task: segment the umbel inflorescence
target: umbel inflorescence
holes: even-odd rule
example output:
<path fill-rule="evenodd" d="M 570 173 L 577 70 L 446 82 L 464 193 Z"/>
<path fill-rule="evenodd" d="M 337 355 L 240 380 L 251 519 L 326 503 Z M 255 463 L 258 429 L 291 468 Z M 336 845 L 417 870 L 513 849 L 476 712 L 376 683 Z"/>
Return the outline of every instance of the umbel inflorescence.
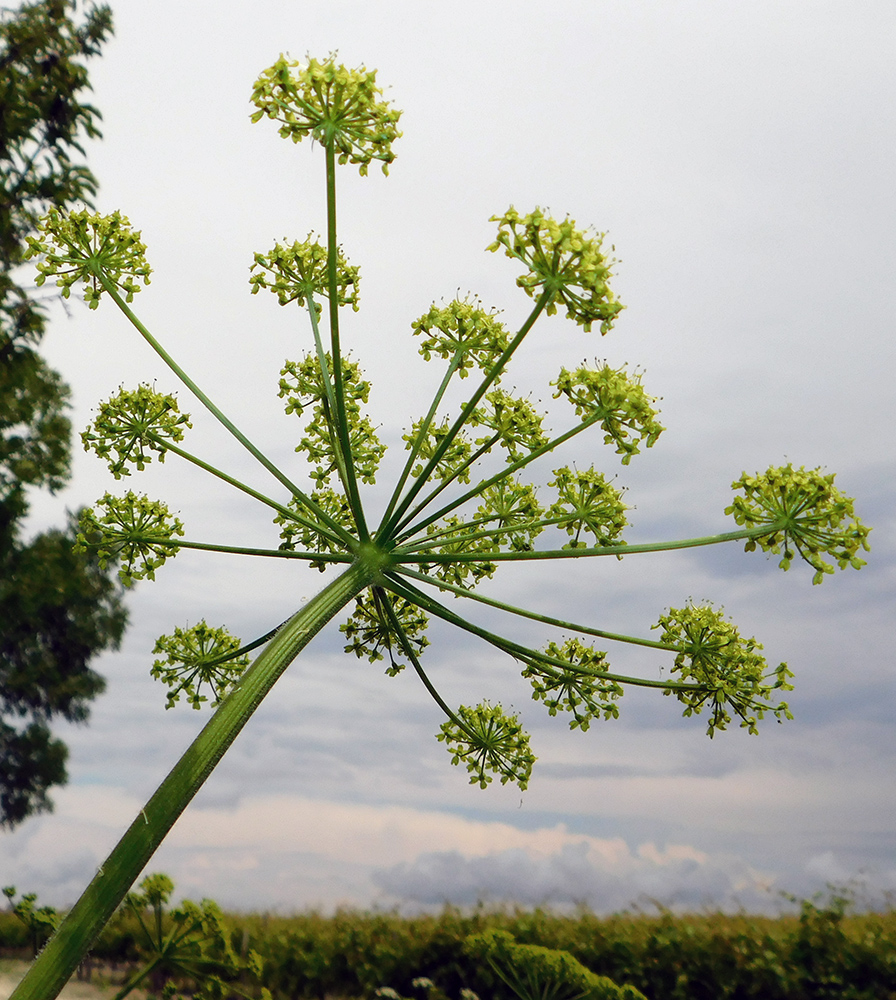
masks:
<path fill-rule="evenodd" d="M 498 233 L 488 249 L 511 257 L 533 309 L 518 330 L 506 329 L 497 312 L 469 297 L 431 306 L 409 325 L 422 357 L 442 365 L 442 377 L 427 412 L 409 415 L 403 442 L 408 456 L 381 514 L 365 501 L 386 447 L 366 413 L 371 384 L 340 342 L 340 308 L 359 306 L 359 271 L 337 243 L 336 165 L 352 164 L 364 175 L 374 160 L 389 172 L 400 113 L 384 101 L 373 71 L 344 68 L 332 57 L 300 63 L 281 58 L 260 76 L 253 89 L 254 119 L 273 118 L 285 138 L 318 142 L 325 152 L 326 238 L 278 242 L 249 261 L 251 293 L 269 289 L 285 307 L 294 304 L 307 312 L 307 351 L 284 362 L 275 386 L 294 425 L 295 448 L 307 461 L 307 476 L 297 484 L 249 439 L 167 352 L 129 306 L 151 275 L 140 236 L 121 214 L 50 211 L 28 253 L 38 259 L 39 283 L 54 279 L 65 297 L 80 283 L 92 309 L 107 295 L 195 397 L 273 478 L 268 492 L 253 488 L 191 453 L 185 445 L 191 422 L 174 397 L 145 384 L 122 391 L 102 405 L 82 439 L 119 480 L 173 454 L 252 497 L 274 521 L 269 550 L 191 540 L 167 505 L 135 492 L 104 496 L 81 516 L 78 544 L 117 564 L 126 585 L 149 578 L 184 547 L 303 562 L 330 574 L 323 588 L 288 619 L 247 644 L 205 620 L 157 639 L 151 672 L 168 687 L 168 708 L 182 697 L 196 709 L 209 702 L 215 712 L 121 839 L 14 994 L 21 1000 L 55 997 L 163 839 L 284 670 L 327 623 L 341 614 L 346 651 L 384 665 L 389 676 L 411 666 L 445 715 L 436 737 L 481 788 L 497 778 L 526 788 L 535 758 L 519 716 L 487 702 L 449 707 L 424 664 L 433 616 L 481 640 L 516 660 L 536 702 L 584 732 L 598 720 L 616 718 L 622 693 L 632 685 L 654 688 L 684 704 L 684 716 L 705 714 L 709 736 L 737 721 L 752 734 L 767 712 L 780 721 L 791 716 L 780 695 L 792 687 L 785 663 L 770 669 L 755 638 L 746 638 L 715 606 L 690 604 L 660 613 L 653 638 L 618 634 L 589 623 L 567 621 L 496 599 L 482 586 L 506 563 L 634 555 L 737 540 L 780 556 L 784 570 L 799 558 L 812 567 L 816 584 L 837 566 L 860 568 L 868 533 L 830 475 L 789 465 L 736 479 L 730 513 L 738 527 L 721 535 L 646 544 L 625 544 L 626 506 L 612 478 L 589 462 L 561 464 L 553 453 L 579 434 L 603 439 L 611 459 L 625 465 L 662 435 L 655 405 L 636 372 L 603 364 L 562 367 L 546 388 L 570 405 L 565 429 L 551 431 L 533 401 L 506 387 L 502 378 L 541 315 L 560 312 L 584 329 L 610 333 L 623 307 L 612 292 L 613 265 L 600 236 L 536 207 L 524 215 L 512 207 L 493 217 Z M 673 661 L 668 676 L 619 676 L 595 641 L 635 643 Z M 495 632 L 464 613 L 476 603 L 502 611 L 511 625 Z M 513 638 L 517 618 L 544 626 L 546 645 L 532 649 Z M 449 385 L 465 397 L 459 411 L 447 405 Z"/>
<path fill-rule="evenodd" d="M 250 291 L 270 290 L 283 306 L 295 303 L 308 312 L 308 351 L 284 363 L 277 386 L 287 413 L 299 420 L 296 449 L 308 462 L 307 483 L 298 486 L 264 456 L 178 366 L 126 305 L 150 278 L 143 243 L 123 216 L 51 211 L 29 253 L 39 258 L 40 282 L 53 277 L 66 295 L 80 281 L 93 308 L 105 291 L 200 400 L 276 479 L 276 495 L 267 496 L 202 461 L 181 444 L 192 423 L 173 397 L 142 384 L 103 403 L 82 441 L 107 463 L 116 480 L 174 453 L 252 496 L 271 511 L 280 537 L 260 556 L 298 560 L 320 570 L 342 566 L 343 587 L 316 627 L 345 607 L 345 651 L 383 663 L 391 676 L 410 665 L 446 715 L 437 737 L 483 788 L 495 777 L 526 787 L 535 758 L 518 716 L 489 703 L 448 707 L 424 666 L 428 620 L 435 615 L 517 659 L 535 701 L 570 716 L 570 727 L 586 730 L 594 720 L 615 718 L 626 685 L 654 687 L 684 703 L 684 715 L 706 713 L 709 736 L 736 720 L 751 733 L 766 712 L 781 720 L 791 716 L 779 694 L 791 688 L 785 663 L 770 670 L 755 639 L 745 638 L 715 607 L 690 604 L 660 614 L 657 639 L 624 636 L 505 604 L 476 590 L 506 562 L 634 554 L 734 540 L 781 555 L 784 570 L 799 556 L 813 568 L 816 584 L 837 565 L 859 568 L 868 533 L 829 475 L 788 466 L 738 478 L 729 512 L 740 529 L 706 538 L 632 546 L 625 543 L 626 507 L 611 478 L 590 464 L 555 465 L 550 455 L 578 434 L 599 435 L 625 466 L 664 430 L 638 373 L 605 365 L 561 367 L 547 389 L 570 404 L 568 427 L 554 434 L 531 401 L 502 386 L 502 377 L 539 317 L 561 311 L 585 330 L 609 334 L 623 307 L 611 289 L 613 263 L 601 238 L 537 207 L 525 215 L 512 208 L 493 217 L 498 231 L 489 251 L 502 251 L 523 270 L 516 280 L 534 304 L 521 328 L 508 331 L 494 310 L 469 297 L 431 306 L 410 325 L 423 359 L 440 361 L 445 371 L 427 413 L 410 417 L 403 439 L 407 458 L 380 522 L 373 524 L 362 487 L 375 481 L 385 448 L 365 410 L 371 388 L 359 364 L 344 354 L 339 331 L 339 308 L 359 305 L 359 272 L 337 244 L 335 226 L 336 164 L 355 164 L 364 175 L 374 159 L 388 172 L 400 113 L 383 100 L 373 71 L 347 69 L 331 57 L 302 64 L 281 57 L 254 85 L 255 121 L 271 117 L 294 143 L 310 137 L 326 150 L 327 239 L 278 243 L 251 261 Z M 82 516 L 79 543 L 118 563 L 125 584 L 149 577 L 182 547 L 251 551 L 184 539 L 184 528 L 165 505 L 130 491 L 119 498 L 108 494 Z M 196 708 L 208 700 L 226 712 L 229 692 L 239 690 L 250 651 L 269 642 L 272 632 L 246 645 L 205 621 L 158 639 L 153 674 L 169 685 L 168 707 L 182 695 Z M 674 662 L 669 679 L 618 676 L 593 639 L 619 640 L 669 652 Z M 463 598 L 540 622 L 555 633 L 542 649 L 529 648 L 464 616 Z M 445 393 L 455 376 L 471 388 L 457 415 L 444 411 Z M 536 462 L 547 490 L 526 478 Z"/>

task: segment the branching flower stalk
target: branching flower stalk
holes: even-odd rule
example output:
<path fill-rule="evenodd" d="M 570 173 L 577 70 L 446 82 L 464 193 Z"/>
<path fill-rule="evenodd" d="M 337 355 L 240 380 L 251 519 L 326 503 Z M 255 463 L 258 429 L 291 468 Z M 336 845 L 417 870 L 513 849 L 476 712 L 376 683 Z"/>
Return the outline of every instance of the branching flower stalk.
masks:
<path fill-rule="evenodd" d="M 664 431 L 639 373 L 604 365 L 563 368 L 549 386 L 573 407 L 569 426 L 551 433 L 530 401 L 499 385 L 541 315 L 563 311 L 586 331 L 609 333 L 623 308 L 611 289 L 613 260 L 604 252 L 603 238 L 538 208 L 523 216 L 512 207 L 494 218 L 499 230 L 490 251 L 502 251 L 523 269 L 516 282 L 534 301 L 530 314 L 515 333 L 474 298 L 433 306 L 410 325 L 424 359 L 448 363 L 427 413 L 408 422 L 406 463 L 380 515 L 366 496 L 385 449 L 365 412 L 371 386 L 341 344 L 339 309 L 358 308 L 360 275 L 336 240 L 336 165 L 355 164 L 363 176 L 374 160 L 388 173 L 400 113 L 383 100 L 373 71 L 345 69 L 332 57 L 301 64 L 281 58 L 254 84 L 255 120 L 273 118 L 286 138 L 319 142 L 325 149 L 326 246 L 309 237 L 253 256 L 250 292 L 271 291 L 281 305 L 304 308 L 311 328 L 305 355 L 285 362 L 277 385 L 287 413 L 301 422 L 296 449 L 308 462 L 308 485 L 293 483 L 212 401 L 141 322 L 129 305 L 151 276 L 144 244 L 124 216 L 50 211 L 28 252 L 38 260 L 39 284 L 53 278 L 66 296 L 80 283 L 91 309 L 108 296 L 182 383 L 275 480 L 270 491 L 258 490 L 190 453 L 182 443 L 192 424 L 175 397 L 142 384 L 103 403 L 82 442 L 106 462 L 116 481 L 174 455 L 245 493 L 273 513 L 280 543 L 261 548 L 184 538 L 184 526 L 165 504 L 130 491 L 118 497 L 108 493 L 82 516 L 78 544 L 119 562 L 126 585 L 150 578 L 183 548 L 298 560 L 318 570 L 336 569 L 322 590 L 288 620 L 247 644 L 205 620 L 157 640 L 152 673 L 168 687 L 167 708 L 182 697 L 195 708 L 214 706 L 212 718 L 134 821 L 13 996 L 18 1000 L 55 997 L 164 837 L 284 670 L 327 623 L 342 612 L 346 652 L 385 663 L 388 676 L 410 665 L 447 718 L 436 735 L 473 783 L 485 788 L 494 778 L 526 788 L 536 759 L 519 716 L 487 701 L 450 708 L 424 664 L 429 616 L 435 616 L 511 656 L 549 714 L 567 713 L 573 730 L 616 717 L 626 686 L 656 688 L 683 703 L 686 717 L 707 712 L 709 736 L 736 720 L 752 734 L 766 712 L 781 721 L 791 715 L 780 694 L 791 689 L 786 664 L 769 669 L 754 638 L 745 639 L 720 611 L 707 604 L 668 609 L 658 617 L 659 638 L 631 636 L 521 608 L 475 591 L 505 563 L 637 555 L 735 541 L 781 555 L 784 570 L 799 557 L 812 567 L 816 584 L 837 565 L 862 567 L 868 532 L 829 474 L 786 466 L 738 478 L 731 507 L 737 530 L 688 539 L 626 544 L 626 506 L 612 480 L 592 466 L 559 466 L 551 457 L 538 465 L 548 496 L 520 476 L 580 433 L 600 434 L 625 466 Z M 590 645 L 586 638 L 633 644 L 674 658 L 670 675 L 627 676 L 612 671 L 607 652 Z M 542 650 L 512 640 L 517 619 L 539 622 L 551 631 Z M 506 623 L 485 629 L 462 613 L 477 603 L 503 613 Z M 448 387 L 471 385 L 455 417 L 442 410 Z M 439 601 L 439 593 L 459 599 L 459 612 Z"/>

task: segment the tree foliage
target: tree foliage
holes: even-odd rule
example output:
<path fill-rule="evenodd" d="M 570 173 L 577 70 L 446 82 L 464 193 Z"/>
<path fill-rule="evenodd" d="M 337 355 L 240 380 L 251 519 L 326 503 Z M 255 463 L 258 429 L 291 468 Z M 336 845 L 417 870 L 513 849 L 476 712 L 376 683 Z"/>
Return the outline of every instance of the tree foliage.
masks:
<path fill-rule="evenodd" d="M 119 642 L 126 619 L 119 588 L 94 556 L 73 552 L 74 520 L 27 541 L 23 536 L 28 486 L 59 490 L 70 477 L 71 426 L 66 413 L 71 390 L 36 350 L 47 326 L 46 298 L 19 280 L 24 251 L 40 217 L 50 209 L 88 202 L 98 189 L 95 177 L 81 161 L 83 137 L 98 137 L 99 112 L 81 98 L 90 87 L 85 60 L 98 54 L 113 25 L 108 6 L 90 7 L 80 13 L 72 0 L 42 0 L 0 13 L 0 824 L 12 827 L 32 814 L 50 809 L 49 788 L 65 782 L 67 749 L 47 725 L 55 715 L 76 723 L 87 719 L 89 701 L 104 689 L 103 679 L 88 666 L 98 652 Z"/>

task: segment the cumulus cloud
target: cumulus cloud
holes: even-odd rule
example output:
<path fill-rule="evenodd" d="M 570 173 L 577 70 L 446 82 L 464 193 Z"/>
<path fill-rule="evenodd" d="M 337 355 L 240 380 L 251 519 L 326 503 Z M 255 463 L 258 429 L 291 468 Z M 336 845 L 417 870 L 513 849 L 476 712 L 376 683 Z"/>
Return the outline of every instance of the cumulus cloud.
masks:
<path fill-rule="evenodd" d="M 661 849 L 649 843 L 632 850 L 622 842 L 571 839 L 549 855 L 520 848 L 466 858 L 459 852 L 425 853 L 412 862 L 374 871 L 373 881 L 396 899 L 430 906 L 448 903 L 465 906 L 483 902 L 559 908 L 584 906 L 603 914 L 646 902 L 687 910 L 710 906 L 768 910 L 774 899 L 771 889 L 774 879 L 753 869 L 738 857 L 710 856 L 687 845 L 671 845 Z"/>
<path fill-rule="evenodd" d="M 813 892 L 832 880 L 842 885 L 852 876 L 847 863 L 828 851 L 809 861 L 795 879 L 793 869 L 760 870 L 737 851 L 705 851 L 690 844 L 585 835 L 560 822 L 524 830 L 512 823 L 395 805 L 368 805 L 284 796 L 249 797 L 233 808 L 195 805 L 182 817 L 147 869 L 165 872 L 175 880 L 180 896 L 213 898 L 232 909 L 277 909 L 286 912 L 312 907 L 330 910 L 340 905 L 394 905 L 406 911 L 437 908 L 446 903 L 469 907 L 479 902 L 562 908 L 585 905 L 600 913 L 653 904 L 688 910 L 712 907 L 773 911 L 780 905 L 780 890 Z M 5 884 L 11 882 L 55 905 L 71 904 L 94 873 L 125 823 L 140 807 L 124 790 L 71 788 L 61 794 L 57 817 L 41 817 L 0 841 L 0 869 Z M 896 871 L 873 883 L 880 890 L 896 886 Z"/>

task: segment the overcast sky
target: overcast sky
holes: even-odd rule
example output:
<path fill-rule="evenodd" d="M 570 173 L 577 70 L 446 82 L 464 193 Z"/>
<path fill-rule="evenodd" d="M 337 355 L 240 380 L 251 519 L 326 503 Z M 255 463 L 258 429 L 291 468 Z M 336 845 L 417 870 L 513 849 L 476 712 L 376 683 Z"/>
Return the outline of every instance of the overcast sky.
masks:
<path fill-rule="evenodd" d="M 391 448 L 379 481 L 387 487 L 402 459 L 400 433 L 425 410 L 442 368 L 419 358 L 409 324 L 436 301 L 473 291 L 512 327 L 529 312 L 512 261 L 482 252 L 495 236 L 491 214 L 540 205 L 606 232 L 620 260 L 614 286 L 627 308 L 607 338 L 557 318 L 540 322 L 506 382 L 550 404 L 549 378 L 587 357 L 638 366 L 669 430 L 626 468 L 596 436 L 567 455 L 617 476 L 632 509 L 629 542 L 724 532 L 732 479 L 776 463 L 826 467 L 872 527 L 870 565 L 811 585 L 811 569 L 798 564 L 788 573 L 739 546 L 547 567 L 505 567 L 485 592 L 614 631 L 645 635 L 667 607 L 709 598 L 796 673 L 793 722 L 706 737 L 704 725 L 655 692 L 628 692 L 618 719 L 575 733 L 532 701 L 516 663 L 435 624 L 425 662 L 448 703 L 500 700 L 520 711 L 538 758 L 529 789 L 472 787 L 435 738 L 441 715 L 410 671 L 390 680 L 379 666 L 344 655 L 335 622 L 289 669 L 152 861 L 192 897 L 212 896 L 228 907 L 294 909 L 342 904 L 419 907 L 490 900 L 614 910 L 652 899 L 671 906 L 776 909 L 782 892 L 807 893 L 856 878 L 871 899 L 896 889 L 896 678 L 891 650 L 896 592 L 893 277 L 896 10 L 890 2 L 660 0 L 364 2 L 116 0 L 116 37 L 90 69 L 106 138 L 88 148 L 103 211 L 122 209 L 147 242 L 154 281 L 134 302 L 140 317 L 261 448 L 298 476 L 295 423 L 275 396 L 279 367 L 311 346 L 306 317 L 248 289 L 252 253 L 325 227 L 323 151 L 279 139 L 272 122 L 249 123 L 251 83 L 282 52 L 370 66 L 403 116 L 390 177 L 339 171 L 340 241 L 362 274 L 362 311 L 345 317 L 342 337 L 373 382 L 369 411 Z M 0 837 L 0 881 L 70 904 L 205 719 L 185 706 L 165 713 L 163 689 L 148 676 L 155 637 L 204 618 L 250 640 L 286 618 L 324 579 L 297 564 L 184 552 L 130 594 L 131 625 L 121 651 L 99 660 L 109 691 L 95 702 L 89 727 L 58 729 L 71 747 L 70 786 L 54 795 L 57 810 Z M 177 390 L 174 378 L 115 310 L 108 302 L 95 313 L 77 305 L 56 316 L 43 349 L 73 387 L 76 427 L 121 384 Z M 266 512 L 171 459 L 127 484 L 178 509 L 190 539 L 276 546 L 277 532 Z M 120 488 L 95 458 L 78 453 L 71 487 L 55 498 L 34 496 L 33 527 L 59 523 L 63 511 Z M 181 405 L 196 417 L 189 448 L 264 490 L 274 487 L 182 391 Z M 654 678 L 673 665 L 668 654 L 608 647 L 615 669 Z M 557 636 L 531 623 L 511 626 L 521 640 L 537 646 Z"/>

